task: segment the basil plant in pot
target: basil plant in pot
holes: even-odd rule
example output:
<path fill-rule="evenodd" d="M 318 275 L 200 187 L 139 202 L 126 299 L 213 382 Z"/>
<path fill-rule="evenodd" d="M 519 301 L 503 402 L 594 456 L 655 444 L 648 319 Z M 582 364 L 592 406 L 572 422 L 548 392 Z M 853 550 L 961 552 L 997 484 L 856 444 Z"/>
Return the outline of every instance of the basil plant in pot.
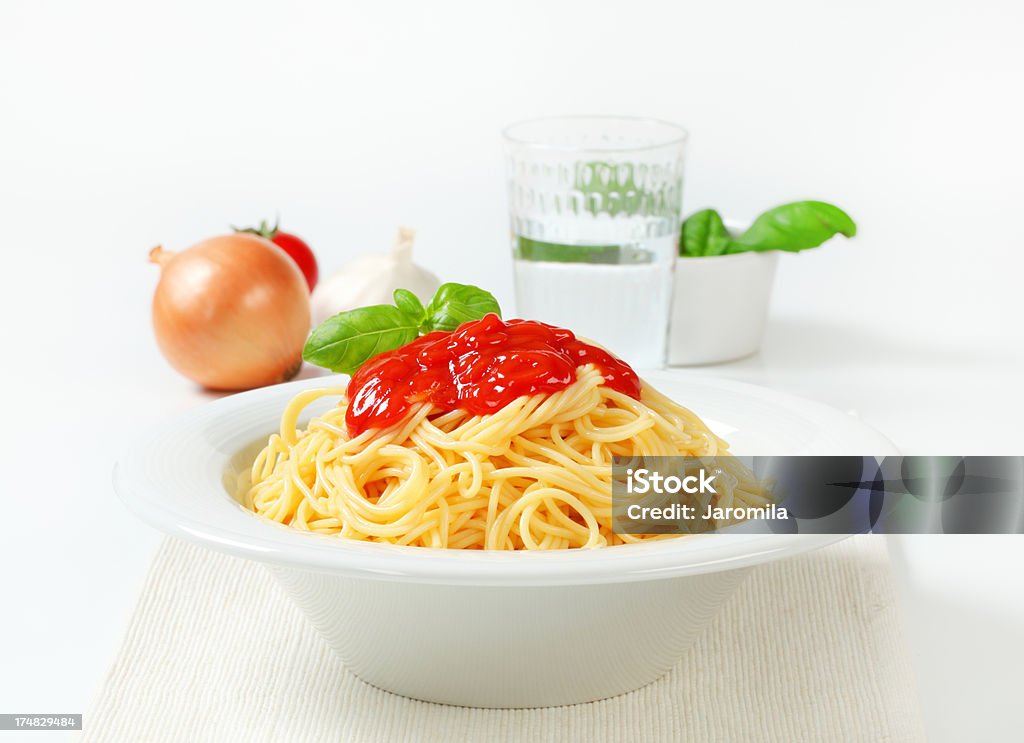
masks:
<path fill-rule="evenodd" d="M 745 229 L 732 223 L 726 224 L 716 210 L 705 209 L 692 214 L 682 224 L 675 272 L 673 306 L 670 328 L 669 361 L 671 365 L 708 364 L 740 358 L 756 352 L 761 345 L 778 256 L 781 251 L 796 252 L 816 247 L 838 234 L 853 238 L 857 227 L 849 215 L 834 205 L 817 201 L 801 201 L 782 205 L 764 212 Z"/>

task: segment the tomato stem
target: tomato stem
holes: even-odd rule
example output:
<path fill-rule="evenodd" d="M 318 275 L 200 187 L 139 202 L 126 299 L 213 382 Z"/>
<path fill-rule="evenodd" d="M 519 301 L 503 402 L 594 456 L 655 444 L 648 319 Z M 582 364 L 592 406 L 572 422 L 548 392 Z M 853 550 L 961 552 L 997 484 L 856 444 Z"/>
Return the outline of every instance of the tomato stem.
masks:
<path fill-rule="evenodd" d="M 279 220 L 279 213 L 275 218 L 275 223 L 271 228 L 267 220 L 261 220 L 259 227 L 249 227 L 241 228 L 231 225 L 231 229 L 237 233 L 254 234 L 269 240 L 273 239 L 279 231 Z"/>

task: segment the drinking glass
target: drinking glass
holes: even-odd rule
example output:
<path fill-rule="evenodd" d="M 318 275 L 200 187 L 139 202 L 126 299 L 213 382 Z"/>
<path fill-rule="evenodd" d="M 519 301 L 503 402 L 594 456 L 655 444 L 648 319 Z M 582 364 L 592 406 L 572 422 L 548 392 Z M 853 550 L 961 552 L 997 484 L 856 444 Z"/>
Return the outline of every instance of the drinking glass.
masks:
<path fill-rule="evenodd" d="M 598 342 L 638 368 L 657 368 L 665 366 L 675 256 L 677 252 L 687 131 L 676 125 L 656 120 L 624 117 L 589 116 L 534 119 L 510 125 L 504 133 L 517 311 L 519 316 L 569 328 L 579 336 Z"/>

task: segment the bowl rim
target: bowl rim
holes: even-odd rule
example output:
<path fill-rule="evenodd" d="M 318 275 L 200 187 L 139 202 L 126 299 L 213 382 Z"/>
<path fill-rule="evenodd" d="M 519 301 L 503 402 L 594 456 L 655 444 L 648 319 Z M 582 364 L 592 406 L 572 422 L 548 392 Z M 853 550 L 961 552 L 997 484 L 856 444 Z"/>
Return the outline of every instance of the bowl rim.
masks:
<path fill-rule="evenodd" d="M 227 396 L 185 412 L 135 438 L 113 468 L 113 488 L 128 508 L 145 522 L 173 536 L 232 555 L 276 566 L 357 578 L 455 585 L 544 586 L 612 583 L 662 579 L 742 568 L 794 555 L 841 540 L 848 535 L 709 534 L 590 550 L 516 551 L 451 550 L 372 543 L 298 531 L 258 517 L 231 497 L 223 483 L 230 459 L 243 448 L 236 442 L 233 450 L 218 448 L 217 430 L 241 438 L 247 426 L 256 437 L 273 430 L 285 402 L 301 390 L 338 383 L 337 377 L 316 377 Z M 687 374 L 688 379 L 735 391 L 755 392 L 790 408 L 846 422 L 876 454 L 898 453 L 894 446 L 880 434 L 831 407 L 773 390 L 709 376 Z M 209 498 L 200 504 L 215 514 L 200 517 L 187 509 L 189 498 Z"/>
<path fill-rule="evenodd" d="M 715 262 L 720 265 L 728 262 L 737 263 L 747 262 L 752 263 L 761 261 L 766 262 L 776 262 L 782 251 L 771 250 L 769 251 L 746 251 L 735 253 L 710 256 L 696 256 L 676 255 L 675 259 L 677 266 L 681 264 L 692 264 L 702 263 L 706 265 L 711 262 Z"/>

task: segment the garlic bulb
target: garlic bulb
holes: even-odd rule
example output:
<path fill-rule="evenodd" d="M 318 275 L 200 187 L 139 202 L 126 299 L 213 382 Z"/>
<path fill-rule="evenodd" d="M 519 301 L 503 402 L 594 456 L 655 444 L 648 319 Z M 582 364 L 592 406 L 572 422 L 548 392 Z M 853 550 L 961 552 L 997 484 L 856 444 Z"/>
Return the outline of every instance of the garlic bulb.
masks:
<path fill-rule="evenodd" d="M 368 305 L 393 303 L 393 290 L 400 288 L 411 290 L 423 303 L 428 302 L 441 283 L 437 276 L 413 262 L 411 254 L 415 231 L 401 226 L 394 246 L 388 254 L 367 255 L 356 259 L 316 286 L 311 298 L 312 321 L 315 326 L 337 313 Z"/>

